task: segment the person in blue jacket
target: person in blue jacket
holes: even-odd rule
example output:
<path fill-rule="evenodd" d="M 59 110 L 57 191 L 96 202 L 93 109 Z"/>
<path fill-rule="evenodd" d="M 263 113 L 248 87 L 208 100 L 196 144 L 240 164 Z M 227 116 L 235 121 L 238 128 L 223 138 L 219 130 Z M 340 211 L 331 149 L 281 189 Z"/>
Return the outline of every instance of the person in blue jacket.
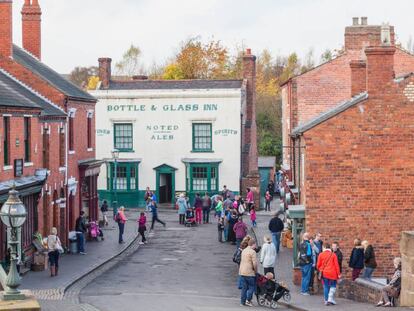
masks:
<path fill-rule="evenodd" d="M 352 272 L 352 280 L 355 281 L 359 276 L 361 272 L 364 267 L 364 249 L 362 245 L 361 244 L 361 240 L 359 239 L 355 239 L 354 242 L 354 247 L 351 254 L 349 262 L 349 267 L 353 269 Z"/>

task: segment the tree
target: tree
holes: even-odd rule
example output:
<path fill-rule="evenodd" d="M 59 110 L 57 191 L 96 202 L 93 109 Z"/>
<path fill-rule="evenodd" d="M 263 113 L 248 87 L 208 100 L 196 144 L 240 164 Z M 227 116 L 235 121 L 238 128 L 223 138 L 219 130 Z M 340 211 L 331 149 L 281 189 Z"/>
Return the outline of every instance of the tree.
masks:
<path fill-rule="evenodd" d="M 308 71 L 315 67 L 314 52 L 313 48 L 310 48 L 305 56 L 303 64 L 301 68 L 301 73 L 307 72 Z"/>
<path fill-rule="evenodd" d="M 130 77 L 136 75 L 143 74 L 143 68 L 140 62 L 141 52 L 140 48 L 131 44 L 131 45 L 128 49 L 123 55 L 122 60 L 115 64 L 115 70 L 117 75 L 122 75 Z"/>
<path fill-rule="evenodd" d="M 98 75 L 98 68 L 94 66 L 90 67 L 75 67 L 71 72 L 69 76 L 69 80 L 75 84 L 82 88 L 86 88 L 87 85 L 90 77 Z"/>
<path fill-rule="evenodd" d="M 329 61 L 333 59 L 333 54 L 331 50 L 329 49 L 327 49 L 322 53 L 321 58 L 321 63 L 324 63 Z"/>
<path fill-rule="evenodd" d="M 191 38 L 183 43 L 181 48 L 177 55 L 173 58 L 171 63 L 166 66 L 163 75 L 168 79 L 174 78 L 189 79 L 219 79 L 227 76 L 227 67 L 229 60 L 227 49 L 221 45 L 220 41 L 216 41 L 212 40 L 206 43 L 202 43 L 200 39 L 196 37 L 197 38 Z"/>

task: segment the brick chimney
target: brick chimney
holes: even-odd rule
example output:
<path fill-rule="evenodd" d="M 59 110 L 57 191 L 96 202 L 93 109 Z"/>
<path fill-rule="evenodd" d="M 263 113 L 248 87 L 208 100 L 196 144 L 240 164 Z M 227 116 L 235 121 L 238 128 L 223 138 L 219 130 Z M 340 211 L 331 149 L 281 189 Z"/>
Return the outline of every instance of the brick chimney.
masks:
<path fill-rule="evenodd" d="M 244 147 L 247 152 L 248 149 L 247 169 L 246 173 L 254 172 L 258 171 L 257 156 L 257 148 L 256 135 L 257 131 L 256 126 L 256 56 L 251 54 L 251 49 L 247 49 L 245 54 L 243 57 L 243 78 L 247 82 L 246 86 L 246 90 L 245 133 L 245 145 Z"/>
<path fill-rule="evenodd" d="M 12 0 L 0 0 L 0 57 L 11 57 L 12 55 Z"/>
<path fill-rule="evenodd" d="M 104 89 L 108 89 L 110 84 L 111 76 L 111 65 L 112 59 L 110 58 L 100 58 L 98 59 L 99 65 L 99 78 L 101 82 L 101 88 Z"/>
<path fill-rule="evenodd" d="M 384 93 L 384 90 L 388 87 L 387 84 L 390 84 L 395 77 L 394 66 L 394 55 L 396 50 L 395 46 L 391 45 L 384 44 L 384 45 L 366 48 L 365 53 L 367 57 L 367 89 L 370 96 L 372 95 Z"/>
<path fill-rule="evenodd" d="M 361 93 L 367 90 L 366 81 L 366 61 L 362 60 L 353 60 L 350 62 L 351 72 L 351 97 L 352 97 Z"/>
<path fill-rule="evenodd" d="M 352 20 L 352 25 L 345 28 L 345 50 L 360 50 L 368 46 L 377 46 L 381 45 L 381 26 L 377 25 L 368 25 L 368 17 L 361 17 L 361 19 L 355 16 Z M 394 27 L 390 25 L 390 35 L 391 45 L 395 45 L 395 38 Z M 361 23 L 358 21 L 361 20 Z"/>
<path fill-rule="evenodd" d="M 22 15 L 22 40 L 23 48 L 35 56 L 40 60 L 41 58 L 41 17 L 42 13 L 39 5 L 38 0 L 25 0 L 21 13 Z"/>

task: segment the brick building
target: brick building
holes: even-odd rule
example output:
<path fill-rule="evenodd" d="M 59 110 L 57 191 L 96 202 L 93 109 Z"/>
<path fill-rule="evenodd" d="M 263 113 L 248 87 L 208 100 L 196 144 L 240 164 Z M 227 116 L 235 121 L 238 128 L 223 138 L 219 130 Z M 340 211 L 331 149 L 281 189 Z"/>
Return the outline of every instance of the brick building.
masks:
<path fill-rule="evenodd" d="M 96 99 L 73 84 L 52 69 L 41 62 L 41 10 L 37 0 L 26 0 L 22 10 L 23 48 L 14 45 L 12 39 L 12 0 L 0 0 L 0 71 L 15 82 L 22 86 L 16 93 L 20 93 L 22 88 L 27 89 L 56 109 L 61 114 L 57 115 L 45 114 L 42 109 L 37 112 L 38 117 L 32 119 L 30 137 L 33 141 L 30 145 L 37 161 L 25 163 L 24 167 L 34 167 L 30 169 L 24 169 L 22 178 L 34 174 L 35 169 L 46 168 L 48 172 L 36 203 L 37 215 L 33 215 L 35 224 L 32 230 L 46 234 L 52 226 L 57 226 L 63 242 L 67 239 L 67 232 L 74 229 L 74 223 L 82 208 L 92 219 L 96 219 L 98 214 L 97 187 L 97 179 L 101 162 L 95 159 L 94 114 Z M 15 178 L 12 173 L 6 174 L 2 173 L 15 169 L 13 160 L 22 158 L 22 148 L 14 147 L 9 150 L 10 165 L 1 165 L 1 182 Z M 18 126 L 23 127 L 18 122 L 10 127 L 10 135 L 14 135 L 23 141 L 23 135 Z M 3 117 L 9 117 L 7 112 Z M 3 148 L 0 154 L 5 153 Z"/>
<path fill-rule="evenodd" d="M 293 150 L 290 135 L 294 128 L 329 109 L 335 106 L 335 104 L 341 101 L 346 100 L 351 96 L 351 69 L 349 64 L 353 60 L 365 59 L 364 48 L 368 46 L 375 46 L 380 44 L 381 40 L 381 26 L 368 25 L 367 18 L 353 18 L 353 25 L 345 28 L 344 41 L 344 45 L 342 53 L 335 58 L 314 68 L 303 74 L 293 77 L 282 85 L 282 113 L 283 151 L 283 163 L 286 168 L 294 170 L 293 154 L 299 150 Z M 394 69 L 397 76 L 414 71 L 414 56 L 397 47 L 394 56 Z M 390 41 L 394 46 L 395 40 L 394 27 L 390 26 Z"/>
<path fill-rule="evenodd" d="M 305 207 L 306 232 L 322 232 L 326 240 L 340 242 L 345 259 L 349 258 L 354 238 L 367 239 L 375 246 L 378 265 L 375 275 L 385 276 L 393 271 L 392 258 L 399 255 L 399 242 L 401 231 L 414 229 L 414 195 L 411 188 L 414 183 L 414 163 L 412 155 L 414 150 L 414 135 L 412 122 L 414 115 L 414 74 L 396 76 L 396 72 L 409 69 L 410 60 L 403 66 L 399 55 L 403 52 L 394 46 L 392 28 L 382 26 L 381 42 L 374 41 L 375 46 L 366 47 L 364 51 L 365 57 L 349 62 L 349 81 L 348 90 L 352 90 L 347 99 L 339 103 L 332 100 L 331 108 L 312 118 L 308 118 L 293 130 L 291 136 L 293 144 L 300 151 L 300 156 L 296 153 L 294 174 L 296 183 L 301 185 L 300 201 Z"/>
<path fill-rule="evenodd" d="M 90 92 L 100 100 L 96 110 L 97 118 L 96 138 L 98 142 L 97 156 L 106 160 L 107 164 L 99 179 L 100 198 L 109 202 L 117 201 L 119 205 L 130 207 L 145 206 L 144 194 L 147 186 L 156 192 L 159 203 L 173 204 L 178 193 L 186 192 L 193 203 L 194 194 L 207 192 L 212 195 L 220 192 L 225 184 L 235 194 L 244 194 L 245 187 L 251 187 L 256 193 L 257 204 L 259 197 L 259 181 L 256 136 L 255 109 L 255 86 L 256 80 L 255 57 L 248 48 L 243 58 L 243 80 L 149 80 L 145 77 L 136 77 L 126 81 L 120 81 L 111 76 L 111 58 L 99 58 L 100 84 L 96 90 Z M 114 148 L 120 151 L 120 155 L 117 163 L 112 159 L 111 152 Z"/>

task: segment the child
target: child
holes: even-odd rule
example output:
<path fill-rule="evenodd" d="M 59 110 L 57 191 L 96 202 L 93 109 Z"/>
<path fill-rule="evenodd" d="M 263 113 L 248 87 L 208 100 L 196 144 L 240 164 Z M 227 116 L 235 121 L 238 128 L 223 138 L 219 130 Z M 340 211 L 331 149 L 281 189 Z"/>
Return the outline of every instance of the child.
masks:
<path fill-rule="evenodd" d="M 218 240 L 221 244 L 223 242 L 223 238 L 224 224 L 224 218 L 222 217 L 220 217 L 218 221 Z"/>
<path fill-rule="evenodd" d="M 138 231 L 140 234 L 142 238 L 142 242 L 138 243 L 141 244 L 146 244 L 147 242 L 145 237 L 146 225 L 146 217 L 144 212 L 142 212 L 141 211 L 140 216 L 137 222 L 138 222 Z"/>
<path fill-rule="evenodd" d="M 266 191 L 265 196 L 265 211 L 270 211 L 270 208 L 271 196 L 269 191 Z"/>
<path fill-rule="evenodd" d="M 252 207 L 252 208 L 250 212 L 250 218 L 252 227 L 256 227 L 256 212 L 253 204 Z"/>

